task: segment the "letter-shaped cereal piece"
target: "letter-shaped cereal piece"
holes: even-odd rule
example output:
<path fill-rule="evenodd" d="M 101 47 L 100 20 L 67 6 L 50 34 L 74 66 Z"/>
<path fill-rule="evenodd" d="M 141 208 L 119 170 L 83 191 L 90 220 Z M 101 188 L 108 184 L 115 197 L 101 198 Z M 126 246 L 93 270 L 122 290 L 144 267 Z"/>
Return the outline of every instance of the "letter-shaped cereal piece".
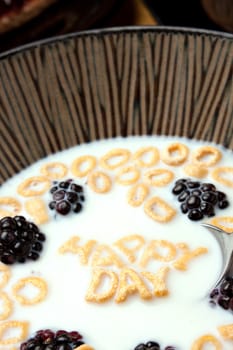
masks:
<path fill-rule="evenodd" d="M 122 238 L 115 242 L 114 245 L 125 254 L 128 259 L 130 263 L 134 263 L 136 259 L 135 253 L 140 250 L 145 243 L 145 239 L 141 236 L 136 234 L 132 235 L 130 235 Z M 127 247 L 127 243 L 132 245 L 129 247 Z M 132 243 L 134 243 L 133 247 L 132 244 Z"/>
<path fill-rule="evenodd" d="M 86 301 L 99 303 L 104 302 L 112 298 L 115 293 L 117 289 L 118 283 L 118 277 L 116 273 L 112 271 L 100 269 L 97 269 L 93 271 L 92 279 L 89 287 L 85 297 Z M 97 292 L 98 288 L 100 288 L 103 283 L 103 282 L 106 277 L 108 277 L 110 282 L 108 290 L 103 292 Z"/>
<path fill-rule="evenodd" d="M 174 267 L 179 270 L 187 270 L 187 265 L 190 260 L 203 254 L 206 254 L 208 251 L 208 249 L 204 247 L 198 247 L 192 251 L 190 250 L 184 251 L 183 255 L 176 260 L 173 264 Z"/>
<path fill-rule="evenodd" d="M 121 260 L 113 250 L 112 248 L 107 245 L 102 244 L 97 247 L 93 255 L 92 264 L 92 266 L 110 266 L 114 265 L 118 267 L 119 268 L 121 268 L 124 264 Z"/>
<path fill-rule="evenodd" d="M 233 324 L 229 324 L 227 325 L 219 326 L 218 329 L 219 332 L 224 339 L 229 340 L 233 340 Z"/>
<path fill-rule="evenodd" d="M 19 214 L 21 210 L 22 207 L 20 202 L 14 198 L 12 197 L 0 197 L 0 218 L 7 216 L 14 216 Z"/>
<path fill-rule="evenodd" d="M 119 287 L 118 292 L 116 298 L 116 303 L 120 303 L 125 301 L 129 295 L 134 294 L 138 292 L 142 300 L 147 300 L 152 298 L 152 294 L 151 293 L 139 275 L 133 270 L 129 268 L 125 268 L 120 271 L 119 283 Z M 128 282 L 129 278 L 132 282 L 131 284 Z"/>
<path fill-rule="evenodd" d="M 168 204 L 165 201 L 158 197 L 152 197 L 145 202 L 144 209 L 145 213 L 154 220 L 162 223 L 170 221 L 175 215 L 176 213 L 175 209 L 174 209 Z M 162 215 L 161 211 L 163 211 Z"/>
<path fill-rule="evenodd" d="M 163 162 L 169 165 L 176 166 L 178 166 L 182 164 L 187 160 L 188 156 L 189 150 L 187 146 L 181 143 L 173 143 L 171 144 L 170 144 L 163 150 L 161 154 L 161 158 Z"/>
<path fill-rule="evenodd" d="M 96 241 L 94 240 L 89 240 L 85 245 L 81 246 L 78 245 L 78 243 L 80 240 L 81 239 L 77 236 L 74 236 L 63 245 L 60 247 L 59 252 L 59 253 L 63 254 L 67 253 L 78 254 L 80 258 L 80 262 L 82 265 L 86 265 L 88 262 L 89 257 L 93 249 L 96 244 Z"/>
<path fill-rule="evenodd" d="M 66 176 L 68 171 L 66 165 L 60 162 L 51 162 L 43 165 L 42 166 L 40 170 L 41 174 L 50 178 L 51 179 L 60 179 Z"/>
<path fill-rule="evenodd" d="M 103 172 L 97 171 L 90 174 L 89 173 L 88 180 L 88 184 L 93 191 L 101 194 L 106 193 L 110 191 L 112 185 L 111 180 L 111 178 L 106 174 Z"/>
<path fill-rule="evenodd" d="M 0 320 L 4 320 L 8 318 L 12 313 L 13 309 L 13 306 L 12 301 L 11 301 L 6 293 L 1 291 L 0 294 L 0 300 L 2 300 L 2 309 L 3 309 L 1 313 L 0 314 Z"/>
<path fill-rule="evenodd" d="M 118 148 L 108 151 L 104 156 L 100 158 L 100 166 L 108 170 L 113 170 L 127 163 L 129 159 L 131 154 L 129 150 L 125 149 Z"/>
<path fill-rule="evenodd" d="M 7 321 L 0 324 L 0 346 L 9 345 L 15 344 L 24 340 L 27 338 L 28 334 L 29 323 L 27 322 L 16 321 L 12 320 L 13 321 Z M 18 329 L 21 331 L 19 335 L 14 337 L 9 337 L 5 336 L 5 335 L 9 329 L 10 330 L 13 328 Z"/>
<path fill-rule="evenodd" d="M 131 206 L 136 207 L 140 206 L 143 202 L 149 193 L 149 188 L 146 184 L 140 183 L 131 187 L 128 192 L 127 196 L 128 202 Z"/>
<path fill-rule="evenodd" d="M 192 346 L 191 350 L 203 350 L 207 347 L 204 346 L 207 345 L 211 344 L 214 346 L 213 350 L 221 350 L 223 349 L 221 344 L 217 338 L 210 334 L 207 334 L 202 336 L 196 340 L 195 341 Z"/>
<path fill-rule="evenodd" d="M 155 274 L 150 272 L 144 271 L 146 272 L 142 272 L 142 275 L 152 283 L 154 289 L 153 290 L 153 295 L 157 297 L 161 297 L 166 296 L 170 293 L 169 292 L 167 288 L 165 280 L 170 269 L 169 267 L 165 266 L 166 267 L 161 267 L 157 273 Z"/>
<path fill-rule="evenodd" d="M 151 167 L 155 165 L 159 160 L 159 152 L 157 148 L 149 146 L 150 147 L 143 147 L 136 151 L 134 155 L 133 154 L 133 159 L 137 165 L 137 166 L 142 167 Z"/>
<path fill-rule="evenodd" d="M 71 167 L 71 171 L 74 176 L 79 177 L 84 177 L 88 175 L 96 166 L 96 158 L 93 156 L 89 155 L 85 155 L 77 158 L 72 162 Z"/>
<path fill-rule="evenodd" d="M 216 148 L 211 146 L 206 146 L 208 145 L 200 147 L 194 151 L 192 156 L 193 160 L 193 162 L 197 164 L 202 166 L 209 167 L 214 165 L 220 160 L 221 160 L 222 155 L 220 151 Z M 207 156 L 208 158 L 208 159 L 206 158 Z"/>
<path fill-rule="evenodd" d="M 25 197 L 29 197 L 41 195 L 43 194 L 49 189 L 50 185 L 50 181 L 47 177 L 43 176 L 34 176 L 24 180 L 18 187 L 17 190 L 20 195 Z"/>
<path fill-rule="evenodd" d="M 33 218 L 34 222 L 38 225 L 48 222 L 49 218 L 47 208 L 44 201 L 42 199 L 38 198 L 34 198 L 27 200 L 25 203 L 25 208 L 28 214 Z"/>
<path fill-rule="evenodd" d="M 28 278 L 23 278 L 18 281 L 13 287 L 12 289 L 14 297 L 15 297 L 20 304 L 25 305 L 33 305 L 38 303 L 44 300 L 47 294 L 47 285 L 45 281 L 41 278 L 37 277 L 26 277 Z M 28 285 L 26 284 L 30 284 L 32 285 L 38 289 L 38 292 L 36 296 L 32 298 L 30 298 L 19 293 L 21 289 L 22 289 Z"/>
<path fill-rule="evenodd" d="M 149 261 L 152 259 L 164 262 L 169 262 L 173 260 L 175 258 L 176 254 L 176 248 L 174 244 L 168 241 L 164 240 L 152 240 L 146 248 L 142 255 L 140 263 L 141 268 L 142 267 L 146 267 Z M 166 250 L 165 251 L 165 254 L 161 255 L 162 254 L 158 251 L 162 249 Z"/>

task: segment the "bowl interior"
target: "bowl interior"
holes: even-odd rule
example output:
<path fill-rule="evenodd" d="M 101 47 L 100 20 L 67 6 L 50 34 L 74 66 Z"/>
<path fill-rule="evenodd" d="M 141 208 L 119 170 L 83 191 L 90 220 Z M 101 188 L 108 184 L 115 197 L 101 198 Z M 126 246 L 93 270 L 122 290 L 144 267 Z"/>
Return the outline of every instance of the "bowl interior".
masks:
<path fill-rule="evenodd" d="M 42 43 L 6 55 L 0 59 L 0 119 L 2 135 L 0 139 L 1 155 L 0 179 L 1 183 L 35 161 L 49 154 L 81 143 L 103 138 L 119 136 L 151 134 L 176 135 L 217 142 L 233 150 L 233 95 L 232 72 L 233 36 L 207 32 L 178 30 L 162 28 L 131 28 L 131 29 L 84 33 L 61 38 L 52 42 Z"/>

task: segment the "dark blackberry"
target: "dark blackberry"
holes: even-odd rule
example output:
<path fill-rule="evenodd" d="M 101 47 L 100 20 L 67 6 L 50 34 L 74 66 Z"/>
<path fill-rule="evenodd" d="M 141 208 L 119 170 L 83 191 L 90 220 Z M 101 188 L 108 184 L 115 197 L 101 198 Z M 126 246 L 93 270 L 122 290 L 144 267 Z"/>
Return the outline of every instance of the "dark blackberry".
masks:
<path fill-rule="evenodd" d="M 174 187 L 172 191 L 173 194 L 178 195 L 186 189 L 187 189 L 186 185 L 184 183 L 180 182 L 181 183 L 177 183 Z"/>
<path fill-rule="evenodd" d="M 9 265 L 18 262 L 23 263 L 27 260 L 37 260 L 39 257 L 39 252 L 41 252 L 43 248 L 42 242 L 46 241 L 45 240 L 45 235 L 39 231 L 38 227 L 34 224 L 28 221 L 22 216 L 17 216 L 13 217 L 5 217 L 0 220 L 0 261 L 5 264 Z"/>
<path fill-rule="evenodd" d="M 58 213 L 62 215 L 66 215 L 70 212 L 71 208 L 71 206 L 68 201 L 64 200 L 57 202 L 56 206 L 55 208 Z"/>
<path fill-rule="evenodd" d="M 183 178 L 181 178 L 177 180 L 176 179 L 175 184 L 184 183 L 185 183 L 191 179 Z"/>
<path fill-rule="evenodd" d="M 53 193 L 53 198 L 55 202 L 56 200 L 56 202 L 64 199 L 66 194 L 66 191 L 64 190 L 58 190 Z"/>
<path fill-rule="evenodd" d="M 226 209 L 229 205 L 226 194 L 216 189 L 215 185 L 208 183 L 202 183 L 198 181 L 194 181 L 188 178 L 186 179 L 178 179 L 175 183 L 172 189 L 172 193 L 177 196 L 178 201 L 182 203 L 181 208 L 182 213 L 187 214 L 189 219 L 195 221 L 201 220 L 205 216 L 210 217 L 215 215 L 215 209 L 216 205 L 219 209 Z"/>
<path fill-rule="evenodd" d="M 187 198 L 186 202 L 188 209 L 190 209 L 199 208 L 201 203 L 201 201 L 199 197 L 192 194 Z"/>
<path fill-rule="evenodd" d="M 82 204 L 80 203 L 76 203 L 75 205 L 74 203 L 73 210 L 75 213 L 79 213 L 82 209 Z"/>
<path fill-rule="evenodd" d="M 162 349 L 159 343 L 158 342 L 150 341 L 146 343 L 141 343 L 134 348 L 134 350 L 162 350 Z M 175 350 L 175 347 L 171 346 L 167 346 L 163 349 L 166 350 Z"/>
<path fill-rule="evenodd" d="M 182 192 L 181 193 L 178 197 L 178 201 L 180 202 L 184 202 L 189 196 L 190 195 L 190 191 L 186 190 L 185 190 Z"/>
<path fill-rule="evenodd" d="M 202 213 L 208 217 L 214 216 L 215 215 L 214 212 L 214 206 L 211 204 L 207 202 L 201 202 L 200 209 Z"/>
<path fill-rule="evenodd" d="M 202 192 L 206 192 L 207 190 L 207 192 L 211 191 L 215 192 L 216 190 L 216 189 L 215 185 L 214 185 L 210 183 L 203 183 L 200 188 L 202 191 Z"/>
<path fill-rule="evenodd" d="M 189 210 L 186 203 L 182 203 L 181 205 L 181 209 L 182 213 L 186 214 L 188 211 Z"/>
<path fill-rule="evenodd" d="M 208 191 L 204 192 L 201 196 L 202 201 L 210 203 L 215 205 L 218 201 L 217 195 L 216 193 L 212 191 L 210 191 L 206 192 Z"/>
<path fill-rule="evenodd" d="M 220 290 L 221 294 L 226 295 L 232 298 L 233 296 L 233 281 L 230 279 L 226 279 L 221 283 L 220 288 Z"/>
<path fill-rule="evenodd" d="M 218 201 L 221 201 L 226 199 L 226 194 L 220 191 L 216 191 L 217 197 L 218 197 Z"/>
<path fill-rule="evenodd" d="M 210 293 L 210 301 L 213 302 L 218 305 L 222 308 L 226 310 L 233 311 L 233 277 L 227 277 L 221 282 L 219 286 Z"/>
<path fill-rule="evenodd" d="M 187 181 L 187 183 L 186 183 L 188 188 L 191 189 L 195 189 L 200 187 L 200 182 L 194 181 Z"/>
<path fill-rule="evenodd" d="M 188 214 L 188 218 L 193 221 L 197 221 L 202 219 L 204 216 L 202 212 L 198 209 L 191 209 Z"/>
<path fill-rule="evenodd" d="M 50 201 L 48 205 L 51 210 L 55 210 L 58 213 L 64 216 L 71 212 L 78 213 L 82 210 L 83 206 L 82 201 L 83 203 L 85 199 L 84 194 L 83 187 L 75 183 L 72 179 L 69 179 L 64 181 L 58 182 L 57 181 L 53 183 L 53 187 L 50 189 L 50 193 L 52 196 L 52 201 Z"/>
<path fill-rule="evenodd" d="M 84 344 L 82 340 L 82 336 L 77 331 L 68 332 L 64 330 L 61 330 L 57 332 L 53 332 L 52 330 L 48 329 L 46 330 L 41 330 L 36 333 L 34 337 L 29 339 L 25 342 L 20 345 L 20 350 L 73 350 Z"/>
<path fill-rule="evenodd" d="M 226 200 L 221 200 L 220 202 L 219 200 L 218 207 L 220 209 L 224 209 L 228 207 L 229 206 L 229 202 Z"/>
<path fill-rule="evenodd" d="M 150 341 L 145 344 L 142 343 L 136 346 L 134 350 L 161 350 L 161 348 L 159 344 L 159 343 L 151 341 Z"/>
<path fill-rule="evenodd" d="M 218 304 L 224 309 L 227 310 L 229 309 L 230 299 L 231 301 L 230 297 L 226 296 L 220 296 L 218 300 Z"/>

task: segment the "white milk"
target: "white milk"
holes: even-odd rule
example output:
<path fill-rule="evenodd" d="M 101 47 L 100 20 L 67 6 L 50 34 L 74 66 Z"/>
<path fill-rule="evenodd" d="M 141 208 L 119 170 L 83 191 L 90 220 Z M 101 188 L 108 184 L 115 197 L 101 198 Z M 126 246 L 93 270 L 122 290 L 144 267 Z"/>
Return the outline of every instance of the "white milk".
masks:
<path fill-rule="evenodd" d="M 233 344 L 223 340 L 216 327 L 233 322 L 232 314 L 218 307 L 211 309 L 206 296 L 220 273 L 222 260 L 219 247 L 213 236 L 197 222 L 191 221 L 179 211 L 179 203 L 171 191 L 174 181 L 165 187 L 152 188 L 150 196 L 158 195 L 178 211 L 175 218 L 167 223 L 157 223 L 145 214 L 142 206 L 134 208 L 127 203 L 126 197 L 129 187 L 113 183 L 112 191 L 105 194 L 94 193 L 86 183 L 86 178 L 76 179 L 70 172 L 66 178 L 73 178 L 78 183 L 83 184 L 86 198 L 84 209 L 78 214 L 74 214 L 64 217 L 57 215 L 55 219 L 51 210 L 51 221 L 40 226 L 41 231 L 45 233 L 47 238 L 40 260 L 11 266 L 12 276 L 9 283 L 4 289 L 13 300 L 11 292 L 12 287 L 21 277 L 36 276 L 43 278 L 47 283 L 49 292 L 45 300 L 33 306 L 22 306 L 18 302 L 14 302 L 14 311 L 9 320 L 30 320 L 30 335 L 40 329 L 55 329 L 78 330 L 84 337 L 85 342 L 93 346 L 95 350 L 133 350 L 139 343 L 151 340 L 158 341 L 162 347 L 173 345 L 180 350 L 189 350 L 196 339 L 205 334 L 213 334 L 221 343 L 224 350 L 232 350 Z M 92 272 L 92 254 L 86 266 L 81 265 L 79 256 L 72 254 L 59 254 L 58 249 L 74 235 L 81 237 L 80 245 L 94 238 L 100 244 L 106 244 L 112 247 L 119 257 L 124 261 L 125 265 L 139 272 L 144 270 L 156 273 L 161 266 L 169 266 L 170 270 L 167 278 L 168 296 L 162 297 L 155 297 L 144 302 L 138 294 L 128 296 L 125 302 L 118 304 L 114 301 L 115 296 L 108 301 L 100 304 L 85 301 L 85 296 L 90 283 Z M 121 138 L 82 145 L 48 157 L 38 162 L 5 183 L 0 190 L 0 196 L 12 196 L 24 202 L 25 198 L 17 194 L 17 186 L 26 178 L 39 175 L 41 165 L 53 161 L 59 161 L 69 166 L 76 157 L 88 154 L 94 155 L 98 158 L 113 148 L 126 148 L 134 152 L 141 147 L 154 145 L 161 150 L 168 144 L 175 141 L 186 143 L 191 151 L 204 144 L 184 139 L 161 137 L 132 137 L 125 139 Z M 166 240 L 173 243 L 186 242 L 192 250 L 198 247 L 206 247 L 209 252 L 191 260 L 186 271 L 179 271 L 172 267 L 172 263 L 165 263 L 155 260 L 142 270 L 138 263 L 143 252 L 143 247 L 138 253 L 138 258 L 135 263 L 129 263 L 123 253 L 113 246 L 114 241 L 131 234 L 137 234 L 143 236 L 147 244 L 152 240 Z M 233 188 L 216 183 L 209 175 L 200 181 L 214 183 L 219 190 L 227 193 L 231 205 L 223 210 L 216 209 L 216 214 L 222 216 L 232 216 Z M 188 177 L 183 170 L 183 165 L 175 167 L 168 166 L 161 161 L 154 167 L 161 167 L 172 170 L 175 174 L 175 179 Z M 223 154 L 222 160 L 215 166 L 230 166 L 233 162 L 232 152 L 219 147 Z M 113 266 L 104 268 L 115 271 L 119 275 L 120 269 Z M 102 169 L 113 178 L 114 171 L 107 171 Z M 24 210 L 21 214 L 32 220 Z M 48 201 L 47 193 L 43 198 Z M 201 222 L 209 220 L 205 218 Z"/>

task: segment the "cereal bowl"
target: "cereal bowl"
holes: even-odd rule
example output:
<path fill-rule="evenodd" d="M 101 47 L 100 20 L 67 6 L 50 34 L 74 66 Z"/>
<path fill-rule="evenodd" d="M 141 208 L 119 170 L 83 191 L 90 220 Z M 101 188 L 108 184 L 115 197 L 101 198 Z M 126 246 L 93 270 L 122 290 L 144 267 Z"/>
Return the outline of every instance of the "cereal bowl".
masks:
<path fill-rule="evenodd" d="M 229 291 L 233 284 L 231 277 L 217 290 L 207 295 L 221 269 L 221 253 L 216 240 L 199 224 L 205 220 L 229 232 L 233 231 L 232 218 L 233 184 L 232 175 L 233 123 L 232 74 L 233 36 L 229 34 L 187 29 L 136 27 L 85 32 L 36 43 L 3 54 L 0 58 L 1 167 L 0 210 L 0 270 L 2 277 L 0 284 L 0 297 L 4 306 L 0 316 L 0 346 L 5 350 L 17 346 L 22 350 L 33 349 L 37 346 L 44 350 L 57 348 L 86 350 L 129 349 L 135 350 L 160 349 L 200 350 L 209 345 L 219 349 L 231 350 L 233 335 L 232 312 L 233 298 Z M 185 337 L 183 328 L 188 327 Z"/>

